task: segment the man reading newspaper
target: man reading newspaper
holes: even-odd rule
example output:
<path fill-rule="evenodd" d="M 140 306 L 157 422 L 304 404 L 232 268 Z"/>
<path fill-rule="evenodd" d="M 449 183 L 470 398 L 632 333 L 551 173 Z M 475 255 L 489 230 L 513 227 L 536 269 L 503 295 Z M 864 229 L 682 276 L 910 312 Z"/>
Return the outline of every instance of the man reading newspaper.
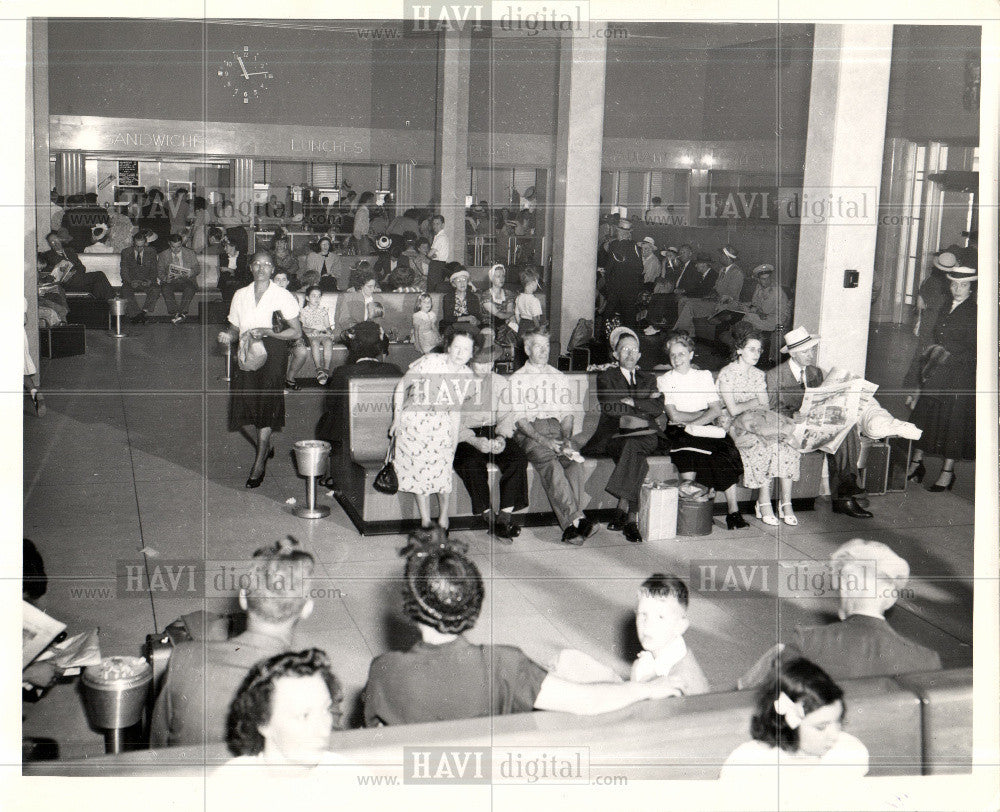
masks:
<path fill-rule="evenodd" d="M 819 337 L 810 335 L 805 328 L 799 327 L 784 335 L 785 343 L 780 352 L 789 356 L 788 360 L 766 373 L 766 384 L 771 409 L 794 419 L 795 429 L 789 442 L 804 453 L 818 449 L 826 454 L 833 511 L 857 518 L 872 518 L 867 498 L 858 484 L 858 463 L 861 449 L 860 428 L 864 428 L 866 435 L 879 438 L 894 435 L 917 439 L 921 432 L 912 424 L 894 419 L 878 405 L 873 396 L 877 386 L 838 369 L 826 374 L 815 365 Z"/>
<path fill-rule="evenodd" d="M 197 291 L 196 278 L 200 272 L 197 256 L 192 249 L 183 247 L 183 236 L 178 234 L 171 234 L 168 240 L 169 248 L 157 256 L 157 275 L 160 282 L 161 290 L 172 322 L 178 324 L 184 321 L 191 303 Z M 181 295 L 181 303 L 177 305 L 176 296 L 179 291 Z"/>

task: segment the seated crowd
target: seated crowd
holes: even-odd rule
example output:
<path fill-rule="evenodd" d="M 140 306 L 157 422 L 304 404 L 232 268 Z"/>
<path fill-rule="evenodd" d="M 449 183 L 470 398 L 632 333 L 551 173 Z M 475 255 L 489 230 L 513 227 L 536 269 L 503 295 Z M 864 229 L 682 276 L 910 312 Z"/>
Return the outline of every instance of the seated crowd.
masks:
<path fill-rule="evenodd" d="M 854 539 L 831 555 L 832 571 L 853 576 L 837 579 L 843 620 L 826 627 L 796 629 L 793 641 L 767 652 L 735 686 L 721 684 L 705 674 L 687 643 L 689 596 L 687 585 L 674 574 L 654 573 L 637 588 L 634 616 L 640 649 L 627 674 L 573 649 L 560 650 L 548 668 L 527 657 L 516 645 L 471 643 L 463 634 L 475 626 L 487 595 L 484 580 L 463 545 L 438 528 L 414 533 L 400 553 L 405 559 L 402 586 L 403 610 L 420 635 L 410 650 L 386 652 L 374 658 L 361 696 L 363 725 L 372 727 L 446 721 L 546 710 L 585 715 L 604 713 L 646 700 L 742 689 L 756 690 L 756 709 L 747 740 L 724 762 L 722 779 L 738 777 L 755 764 L 839 767 L 837 772 L 808 772 L 809 778 L 862 776 L 868 771 L 868 753 L 863 743 L 843 730 L 847 699 L 835 679 L 940 669 L 939 656 L 894 632 L 883 617 L 909 578 L 907 563 L 883 544 Z M 335 657 L 297 641 L 296 625 L 312 608 L 304 586 L 313 574 L 313 557 L 290 538 L 255 552 L 239 595 L 247 631 L 226 639 L 227 623 L 189 621 L 194 638 L 175 647 L 154 708 L 152 746 L 201 745 L 225 742 L 235 759 L 219 769 L 223 774 L 248 764 L 268 765 L 296 776 L 317 766 L 347 763 L 330 751 L 330 732 L 343 729 L 342 690 L 333 669 Z"/>

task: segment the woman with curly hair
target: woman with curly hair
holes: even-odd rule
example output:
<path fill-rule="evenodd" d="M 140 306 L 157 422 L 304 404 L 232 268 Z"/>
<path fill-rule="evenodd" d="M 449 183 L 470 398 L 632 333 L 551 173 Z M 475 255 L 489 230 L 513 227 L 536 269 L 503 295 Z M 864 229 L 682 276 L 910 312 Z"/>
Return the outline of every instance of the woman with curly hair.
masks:
<path fill-rule="evenodd" d="M 843 730 L 845 708 L 843 690 L 818 666 L 803 657 L 784 662 L 777 660 L 774 675 L 759 691 L 750 729 L 752 740 L 742 744 L 731 753 L 723 766 L 720 777 L 724 779 L 739 778 L 758 780 L 761 767 L 781 767 L 780 779 L 793 778 L 841 780 L 861 777 L 867 774 L 869 764 L 868 751 L 862 742 Z"/>
<path fill-rule="evenodd" d="M 343 697 L 341 686 L 332 671 L 326 653 L 316 648 L 279 654 L 256 664 L 247 675 L 232 700 L 227 720 L 226 744 L 237 758 L 227 763 L 227 767 L 255 764 L 308 769 L 327 761 L 330 731 L 340 729 L 340 703 Z"/>
<path fill-rule="evenodd" d="M 678 691 L 661 678 L 648 682 L 574 683 L 546 671 L 513 645 L 474 645 L 462 635 L 475 626 L 484 602 L 484 585 L 477 566 L 466 556 L 466 545 L 447 539 L 440 528 L 415 533 L 401 552 L 406 558 L 403 595 L 405 611 L 420 631 L 421 639 L 409 651 L 383 653 L 372 662 L 363 695 L 365 726 L 382 726 L 480 717 L 543 710 L 558 710 L 579 714 L 597 714 L 621 708 L 640 700 L 678 695 Z"/>

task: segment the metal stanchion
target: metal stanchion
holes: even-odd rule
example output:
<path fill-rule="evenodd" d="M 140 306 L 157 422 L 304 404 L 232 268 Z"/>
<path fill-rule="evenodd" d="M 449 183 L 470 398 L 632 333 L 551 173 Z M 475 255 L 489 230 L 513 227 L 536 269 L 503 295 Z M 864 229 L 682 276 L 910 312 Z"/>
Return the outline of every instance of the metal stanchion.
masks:
<path fill-rule="evenodd" d="M 225 360 L 225 375 L 219 376 L 219 380 L 226 382 L 229 382 L 231 378 L 231 368 L 232 346 L 231 342 L 227 342 L 224 346 Z"/>
<path fill-rule="evenodd" d="M 122 317 L 126 311 L 126 304 L 125 300 L 119 297 L 109 300 L 109 331 L 113 337 L 118 338 L 126 337 L 126 333 L 122 330 Z"/>
<path fill-rule="evenodd" d="M 316 500 L 317 479 L 327 471 L 331 449 L 330 443 L 324 441 L 310 440 L 305 440 L 294 443 L 294 451 L 299 474 L 307 478 L 307 504 L 296 506 L 294 511 L 297 516 L 310 519 L 323 518 L 329 515 L 331 511 L 329 507 L 324 505 L 317 505 Z"/>

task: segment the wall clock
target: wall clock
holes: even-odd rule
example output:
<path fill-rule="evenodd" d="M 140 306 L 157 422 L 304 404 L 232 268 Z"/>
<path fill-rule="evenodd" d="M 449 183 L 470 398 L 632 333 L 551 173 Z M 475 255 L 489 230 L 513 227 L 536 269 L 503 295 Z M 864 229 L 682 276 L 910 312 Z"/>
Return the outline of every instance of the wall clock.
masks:
<path fill-rule="evenodd" d="M 232 54 L 225 59 L 218 71 L 218 75 L 222 81 L 224 86 L 238 103 L 249 104 L 263 97 L 275 75 L 259 52 L 246 46 L 232 50 Z"/>

